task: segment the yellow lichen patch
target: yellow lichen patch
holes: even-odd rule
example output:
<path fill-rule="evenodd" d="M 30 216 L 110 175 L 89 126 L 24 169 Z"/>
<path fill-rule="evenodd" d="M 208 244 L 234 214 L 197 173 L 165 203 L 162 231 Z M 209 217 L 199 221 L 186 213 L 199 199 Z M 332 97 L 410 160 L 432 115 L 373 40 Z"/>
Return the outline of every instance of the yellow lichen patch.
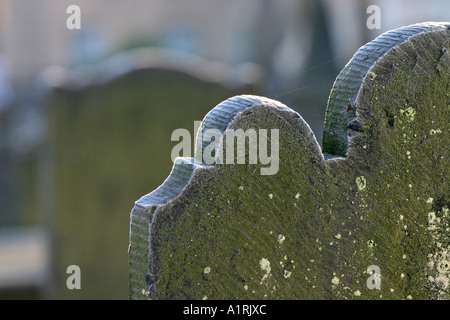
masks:
<path fill-rule="evenodd" d="M 414 108 L 410 107 L 408 107 L 408 108 L 400 110 L 400 114 L 404 115 L 405 116 L 407 121 L 411 122 L 414 121 L 415 116 L 416 112 Z"/>
<path fill-rule="evenodd" d="M 358 188 L 358 190 L 362 191 L 363 190 L 366 188 L 366 180 L 364 176 L 361 176 L 357 177 L 355 181 Z"/>
<path fill-rule="evenodd" d="M 336 276 L 335 275 L 331 281 L 334 285 L 338 285 L 340 283 L 340 279 Z"/>
<path fill-rule="evenodd" d="M 270 262 L 268 259 L 264 258 L 262 258 L 259 263 L 261 268 L 265 273 L 262 279 L 261 280 L 260 284 L 262 284 L 265 280 L 271 276 L 271 267 Z"/>
<path fill-rule="evenodd" d="M 434 289 L 438 299 L 443 299 L 448 298 L 448 293 L 450 277 L 450 245 L 444 245 L 442 242 L 442 236 L 444 232 L 448 232 L 449 214 L 449 209 L 445 207 L 437 212 L 433 211 L 428 213 L 428 228 L 435 243 L 435 249 L 433 253 L 428 254 L 428 280 Z"/>
<path fill-rule="evenodd" d="M 433 135 L 442 133 L 442 132 L 439 128 L 437 129 L 431 129 L 429 133 L 431 134 L 429 135 Z"/>

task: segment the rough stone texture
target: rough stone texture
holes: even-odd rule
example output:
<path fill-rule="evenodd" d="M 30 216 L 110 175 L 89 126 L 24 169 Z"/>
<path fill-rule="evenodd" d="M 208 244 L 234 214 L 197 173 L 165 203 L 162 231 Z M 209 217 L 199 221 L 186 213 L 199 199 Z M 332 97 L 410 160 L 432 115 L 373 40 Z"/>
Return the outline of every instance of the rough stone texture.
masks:
<path fill-rule="evenodd" d="M 82 270 L 82 290 L 66 290 L 65 281 L 60 281 L 59 298 L 106 299 L 126 299 L 128 290 L 128 239 L 129 199 L 135 199 L 164 182 L 171 169 L 171 148 L 178 142 L 171 142 L 171 133 L 178 128 L 185 128 L 194 134 L 194 121 L 201 120 L 212 105 L 233 95 L 248 91 L 258 92 L 258 78 L 251 79 L 247 83 L 239 82 L 240 78 L 230 79 L 233 70 L 224 65 L 219 65 L 188 55 L 165 50 L 149 49 L 139 49 L 122 53 L 89 68 L 68 71 L 68 76 L 61 81 L 56 77 L 62 71 L 47 75 L 55 84 L 48 97 L 47 105 L 51 126 L 51 139 L 54 162 L 52 166 L 55 179 L 55 257 L 58 268 L 57 278 L 67 279 L 66 267 L 76 263 Z"/>
<path fill-rule="evenodd" d="M 322 151 L 309 127 L 299 114 L 276 101 L 254 96 L 236 96 L 218 105 L 205 118 L 201 130 L 218 127 L 226 137 L 227 129 L 280 129 L 279 171 L 274 175 L 260 175 L 260 165 L 199 164 L 200 143 L 195 159 L 181 159 L 163 185 L 137 201 L 131 215 L 130 250 L 130 298 L 138 299 L 449 299 L 450 256 L 449 175 L 450 47 L 450 23 L 428 23 L 403 28 L 386 33 L 359 50 L 338 77 L 331 92 L 326 119 Z M 382 277 L 377 279 L 368 270 L 378 269 Z M 367 282 L 380 286 L 370 289 Z"/>

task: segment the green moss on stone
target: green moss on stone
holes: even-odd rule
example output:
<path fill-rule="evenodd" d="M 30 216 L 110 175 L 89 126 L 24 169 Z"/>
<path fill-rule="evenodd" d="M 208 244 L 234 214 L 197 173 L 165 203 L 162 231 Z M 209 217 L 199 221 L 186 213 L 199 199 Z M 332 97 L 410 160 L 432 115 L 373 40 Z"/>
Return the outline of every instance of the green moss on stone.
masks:
<path fill-rule="evenodd" d="M 366 77 L 354 104 L 360 129 L 335 131 L 346 138 L 346 157 L 324 160 L 310 131 L 300 119 L 289 118 L 282 110 L 267 106 L 255 106 L 247 114 L 239 116 L 230 124 L 230 128 L 276 128 L 280 130 L 280 165 L 278 173 L 272 176 L 259 176 L 259 165 L 217 165 L 196 171 L 191 182 L 179 197 L 156 211 L 153 222 L 152 244 L 154 283 L 149 297 L 158 299 L 249 299 L 448 299 L 449 253 L 449 193 L 448 146 L 450 138 L 448 129 L 450 68 L 436 68 L 442 64 L 440 50 L 430 50 L 430 43 L 439 43 L 449 48 L 450 38 L 447 31 L 418 35 L 383 57 L 369 70 L 377 76 Z M 371 265 L 380 269 L 380 289 L 371 289 L 367 285 Z M 341 115 L 332 110 L 327 119 Z"/>

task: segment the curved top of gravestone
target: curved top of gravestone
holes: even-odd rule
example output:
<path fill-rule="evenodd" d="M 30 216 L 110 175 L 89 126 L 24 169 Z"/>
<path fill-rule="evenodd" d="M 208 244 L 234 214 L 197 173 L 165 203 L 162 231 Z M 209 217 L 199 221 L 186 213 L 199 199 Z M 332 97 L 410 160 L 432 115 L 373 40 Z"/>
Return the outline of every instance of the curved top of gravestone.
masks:
<path fill-rule="evenodd" d="M 178 158 L 169 177 L 157 190 L 137 200 L 131 215 L 130 246 L 130 286 L 132 298 L 172 299 L 190 298 L 224 299 L 374 298 L 448 298 L 448 240 L 449 174 L 448 170 L 450 58 L 450 23 L 422 23 L 387 32 L 360 49 L 339 75 L 331 92 L 327 111 L 322 150 L 308 125 L 299 114 L 277 101 L 257 96 L 237 96 L 224 101 L 207 114 L 198 132 L 195 158 Z M 239 129 L 248 133 L 252 130 L 259 134 L 257 147 L 276 154 L 277 167 L 273 174 L 264 175 L 261 170 L 274 163 L 223 163 L 223 155 L 237 146 L 226 146 L 227 137 Z M 203 154 L 211 148 L 211 129 L 218 132 L 214 163 L 204 162 Z M 381 289 L 378 277 L 366 286 L 368 269 L 381 271 L 384 281 Z M 250 159 L 250 145 L 243 159 Z"/>
<path fill-rule="evenodd" d="M 325 153 L 345 156 L 348 152 L 348 140 L 347 133 L 349 129 L 354 129 L 358 130 L 358 125 L 356 121 L 358 96 L 365 83 L 365 78 L 369 77 L 370 81 L 378 75 L 370 70 L 381 59 L 387 54 L 396 50 L 401 44 L 411 40 L 421 34 L 431 32 L 438 32 L 448 30 L 448 23 L 444 22 L 427 22 L 412 25 L 389 31 L 380 36 L 359 49 L 339 74 L 334 83 L 329 99 L 323 136 L 323 149 Z"/>
<path fill-rule="evenodd" d="M 230 88 L 235 88 L 248 85 L 258 86 L 261 82 L 265 75 L 263 69 L 254 63 L 247 62 L 234 67 L 226 63 L 217 61 L 211 61 L 191 53 L 171 49 L 161 48 L 138 48 L 117 53 L 95 64 L 89 65 L 80 65 L 70 70 L 57 66 L 51 66 L 47 68 L 42 72 L 41 77 L 44 82 L 53 87 L 78 88 L 106 83 L 136 71 L 149 69 L 170 70 L 175 72 L 184 73 L 205 82 L 218 83 Z"/>

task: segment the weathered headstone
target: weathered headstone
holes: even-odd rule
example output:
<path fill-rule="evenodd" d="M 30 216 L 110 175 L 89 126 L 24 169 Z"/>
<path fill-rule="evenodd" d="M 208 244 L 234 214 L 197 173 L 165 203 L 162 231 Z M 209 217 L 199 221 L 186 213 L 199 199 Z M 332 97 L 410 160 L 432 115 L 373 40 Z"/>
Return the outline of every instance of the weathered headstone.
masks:
<path fill-rule="evenodd" d="M 62 298 L 105 299 L 127 298 L 128 276 L 128 228 L 129 214 L 122 214 L 129 209 L 129 200 L 139 196 L 162 183 L 172 167 L 170 150 L 176 142 L 171 142 L 171 134 L 177 127 L 193 131 L 194 121 L 201 120 L 212 104 L 235 94 L 249 90 L 258 93 L 258 80 L 254 79 L 245 84 L 239 83 L 234 87 L 229 86 L 231 79 L 230 68 L 187 55 L 157 49 L 151 50 L 136 50 L 118 55 L 101 64 L 85 70 L 74 69 L 62 84 L 58 84 L 58 75 L 64 74 L 61 69 L 52 68 L 42 77 L 57 85 L 51 92 L 47 101 L 47 109 L 50 116 L 53 165 L 55 209 L 55 220 L 54 225 L 58 282 L 61 286 L 58 292 Z M 80 266 L 82 290 L 68 290 L 65 286 L 66 268 L 71 265 Z M 210 75 L 204 73 L 204 68 L 215 71 Z"/>
<path fill-rule="evenodd" d="M 136 201 L 131 217 L 130 238 L 130 298 L 137 299 L 449 299 L 450 255 L 449 131 L 450 91 L 450 23 L 427 23 L 414 25 L 385 33 L 359 50 L 339 75 L 331 92 L 327 111 L 322 150 L 305 121 L 296 112 L 276 101 L 256 96 L 238 96 L 221 103 L 205 116 L 199 135 L 215 128 L 222 132 L 221 143 L 216 145 L 216 163 L 209 165 L 200 161 L 200 156 L 210 145 L 208 139 L 199 140 L 195 159 L 179 159 L 168 179 L 158 189 Z M 226 142 L 233 129 L 254 130 L 278 129 L 279 169 L 273 174 L 261 174 L 267 163 L 249 164 L 252 155 L 250 145 L 246 146 L 246 164 L 232 164 L 223 160 L 228 151 L 239 152 L 236 142 L 231 150 Z M 266 149 L 275 152 L 273 134 L 257 144 L 270 141 Z"/>

